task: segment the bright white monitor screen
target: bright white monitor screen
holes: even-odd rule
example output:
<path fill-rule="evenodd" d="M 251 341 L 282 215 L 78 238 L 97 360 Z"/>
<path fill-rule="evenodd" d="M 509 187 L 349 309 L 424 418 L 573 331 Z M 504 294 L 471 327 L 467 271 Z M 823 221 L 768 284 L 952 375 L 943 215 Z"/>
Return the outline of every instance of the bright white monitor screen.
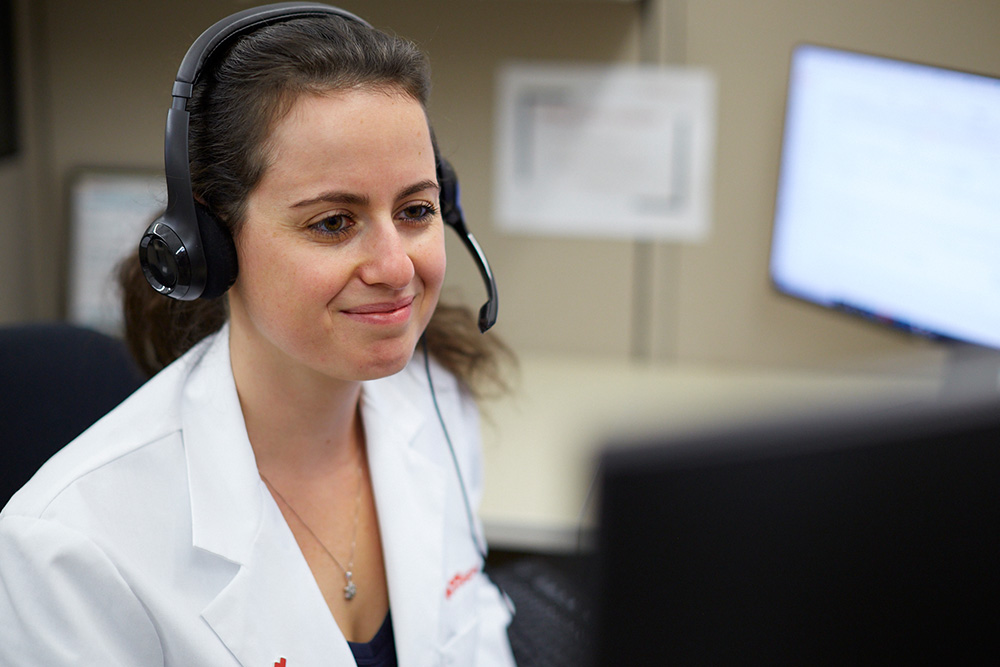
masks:
<path fill-rule="evenodd" d="M 801 45 L 792 55 L 770 268 L 772 281 L 779 291 L 815 303 L 883 322 L 918 334 L 1000 348 L 1000 79 L 813 45 Z"/>

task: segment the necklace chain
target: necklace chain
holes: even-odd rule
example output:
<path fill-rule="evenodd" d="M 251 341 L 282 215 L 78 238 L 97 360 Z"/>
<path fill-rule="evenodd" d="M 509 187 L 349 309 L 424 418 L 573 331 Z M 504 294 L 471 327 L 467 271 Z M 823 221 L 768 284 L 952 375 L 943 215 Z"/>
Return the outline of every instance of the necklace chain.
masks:
<path fill-rule="evenodd" d="M 359 523 L 363 474 L 360 464 L 357 468 L 358 476 L 357 491 L 355 501 L 355 511 L 350 556 L 346 567 L 337 559 L 318 536 L 280 492 L 261 472 L 260 477 L 270 489 L 292 513 L 299 522 L 320 546 L 344 574 L 346 580 L 346 584 L 343 590 L 345 599 L 350 600 L 354 598 L 358 590 L 353 580 L 353 570 Z"/>

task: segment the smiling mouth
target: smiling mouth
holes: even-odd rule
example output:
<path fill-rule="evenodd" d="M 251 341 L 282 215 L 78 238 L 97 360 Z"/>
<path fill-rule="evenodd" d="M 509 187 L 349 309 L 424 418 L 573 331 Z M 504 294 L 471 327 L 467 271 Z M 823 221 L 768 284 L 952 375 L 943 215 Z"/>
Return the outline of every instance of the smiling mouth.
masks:
<path fill-rule="evenodd" d="M 406 322 L 409 318 L 414 297 L 411 296 L 397 301 L 366 304 L 341 311 L 347 316 L 357 321 L 375 324 L 393 324 Z"/>
<path fill-rule="evenodd" d="M 386 302 L 367 304 L 345 310 L 344 312 L 348 314 L 366 315 L 371 314 L 386 314 L 395 312 L 406 308 L 412 304 L 414 297 L 407 297 L 407 298 L 392 302 Z"/>

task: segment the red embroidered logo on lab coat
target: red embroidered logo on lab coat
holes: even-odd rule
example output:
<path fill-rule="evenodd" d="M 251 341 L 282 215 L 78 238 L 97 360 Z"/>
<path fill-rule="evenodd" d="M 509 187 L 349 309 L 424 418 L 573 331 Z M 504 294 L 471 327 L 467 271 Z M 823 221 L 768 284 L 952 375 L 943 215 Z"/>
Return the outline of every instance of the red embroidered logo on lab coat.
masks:
<path fill-rule="evenodd" d="M 453 576 L 449 582 L 445 594 L 446 599 L 450 599 L 455 592 L 462 586 L 473 578 L 479 571 L 478 565 L 463 573 L 458 573 Z"/>
<path fill-rule="evenodd" d="M 274 663 L 274 667 L 286 667 L 286 658 L 282 657 L 280 660 Z"/>

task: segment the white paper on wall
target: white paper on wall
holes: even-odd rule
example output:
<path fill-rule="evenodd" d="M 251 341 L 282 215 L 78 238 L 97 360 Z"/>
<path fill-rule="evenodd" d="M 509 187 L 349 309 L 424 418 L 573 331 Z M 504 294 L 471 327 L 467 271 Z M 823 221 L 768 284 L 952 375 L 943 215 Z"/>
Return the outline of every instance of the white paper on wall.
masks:
<path fill-rule="evenodd" d="M 67 308 L 69 321 L 113 334 L 118 333 L 122 322 L 120 296 L 115 275 L 119 263 L 130 253 L 137 254 L 139 241 L 144 230 L 166 204 L 166 188 L 163 174 L 152 171 L 117 171 L 88 170 L 80 172 L 72 181 L 70 197 L 71 209 L 70 259 Z"/>
<path fill-rule="evenodd" d="M 505 66 L 499 74 L 497 122 L 494 215 L 500 229 L 516 233 L 698 242 L 707 236 L 710 226 L 711 181 L 714 162 L 716 84 L 707 69 L 645 65 L 623 66 L 563 66 L 518 63 Z"/>

